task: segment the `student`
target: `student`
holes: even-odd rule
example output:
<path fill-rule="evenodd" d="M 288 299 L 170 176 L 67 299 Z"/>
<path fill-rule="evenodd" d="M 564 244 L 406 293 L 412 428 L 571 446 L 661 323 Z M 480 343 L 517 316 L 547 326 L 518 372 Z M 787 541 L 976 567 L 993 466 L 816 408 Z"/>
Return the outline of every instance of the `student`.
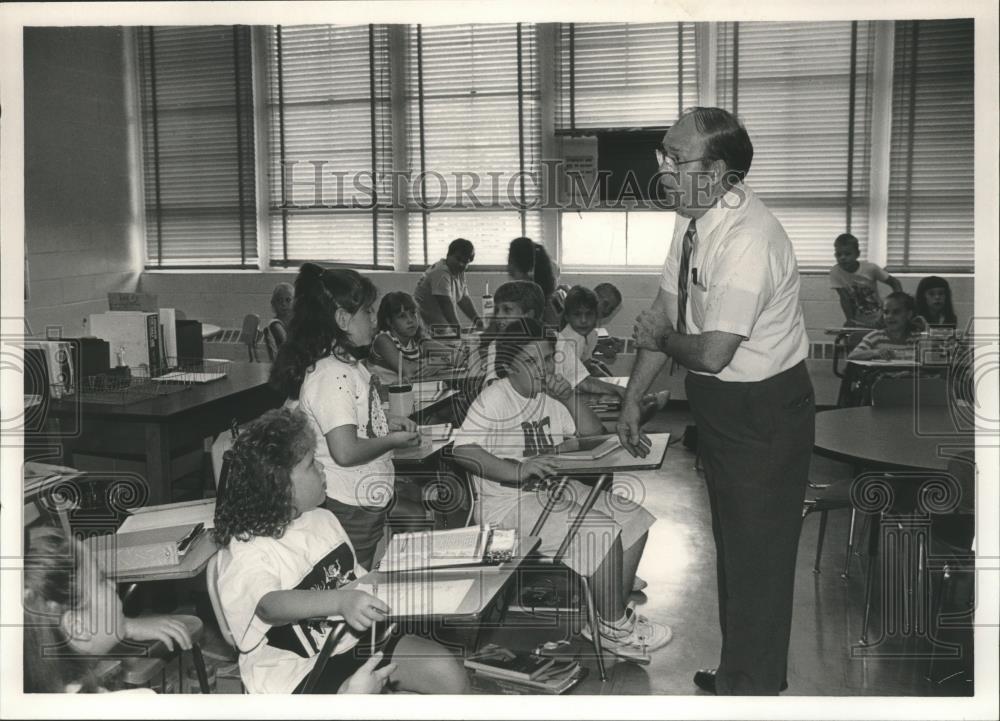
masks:
<path fill-rule="evenodd" d="M 496 364 L 500 380 L 484 389 L 472 404 L 455 441 L 454 457 L 458 463 L 473 473 L 479 492 L 479 522 L 501 527 L 515 527 L 521 535 L 528 533 L 546 505 L 548 484 L 557 466 L 549 454 L 567 439 L 605 433 L 602 424 L 586 404 L 582 402 L 567 381 L 554 372 L 555 339 L 534 319 L 509 325 L 497 334 Z M 672 637 L 669 628 L 639 615 L 626 601 L 654 517 L 639 505 L 604 492 L 581 525 L 564 561 L 571 569 L 592 581 L 604 648 L 624 658 L 644 663 L 649 661 L 648 652 L 664 646 Z M 557 550 L 580 507 L 574 500 L 568 500 L 555 507 L 541 530 L 541 554 L 551 556 Z M 564 499 L 585 498 L 590 487 L 570 480 Z"/>
<path fill-rule="evenodd" d="M 272 292 L 270 303 L 274 316 L 265 328 L 264 337 L 271 361 L 277 356 L 277 350 L 286 339 L 288 326 L 290 325 L 293 310 L 294 288 L 291 283 L 281 282 L 276 285 Z"/>
<path fill-rule="evenodd" d="M 598 298 L 598 321 L 599 327 L 606 329 L 609 323 L 621 308 L 623 298 L 618 288 L 612 284 L 607 282 L 596 285 L 594 290 Z M 619 353 L 625 349 L 625 339 L 608 335 L 598 339 L 597 346 L 595 353 L 601 361 L 613 362 Z"/>
<path fill-rule="evenodd" d="M 394 449 L 420 445 L 420 437 L 412 420 L 384 414 L 381 404 L 378 382 L 360 360 L 369 354 L 373 333 L 373 308 L 377 293 L 371 281 L 351 269 L 325 269 L 309 262 L 302 266 L 296 281 L 296 308 L 285 344 L 281 347 L 271 373 L 271 383 L 287 397 L 286 406 L 303 409 L 317 439 L 315 454 L 326 480 L 327 506 L 336 516 L 351 539 L 360 564 L 370 569 L 381 536 L 394 488 L 394 472 L 390 454 Z"/>
<path fill-rule="evenodd" d="M 465 276 L 465 271 L 475 258 L 475 249 L 471 242 L 463 238 L 459 238 L 452 241 L 448 247 L 447 256 L 430 266 L 418 281 L 414 294 L 415 299 L 425 326 L 434 334 L 442 327 L 449 336 L 461 330 L 457 315 L 456 306 L 472 321 L 474 326 L 479 326 L 480 320 L 470 296 Z"/>
<path fill-rule="evenodd" d="M 884 283 L 892 288 L 893 292 L 901 292 L 900 282 L 876 264 L 859 260 L 860 252 L 858 238 L 845 232 L 836 238 L 834 244 L 837 264 L 831 268 L 829 275 L 831 288 L 837 291 L 847 326 L 871 328 L 878 327 L 881 321 L 881 300 L 878 289 L 878 282 Z"/>
<path fill-rule="evenodd" d="M 920 338 L 920 331 L 916 322 L 914 298 L 905 292 L 894 292 L 885 299 L 883 313 L 884 328 L 874 330 L 866 335 L 848 356 L 848 360 L 870 360 L 874 359 L 893 360 L 914 360 L 916 343 Z"/>
<path fill-rule="evenodd" d="M 596 285 L 594 289 L 598 299 L 598 321 L 602 326 L 606 326 L 617 313 L 621 306 L 622 302 L 622 294 L 616 286 L 610 283 L 607 282 Z"/>
<path fill-rule="evenodd" d="M 567 352 L 574 352 L 578 359 L 593 376 L 611 376 L 610 370 L 602 363 L 593 357 L 598 345 L 597 325 L 599 309 L 599 301 L 595 292 L 582 286 L 575 286 L 568 291 L 565 301 L 563 318 L 566 323 L 559 335 Z"/>
<path fill-rule="evenodd" d="M 386 293 L 380 303 L 377 316 L 378 333 L 371 347 L 370 362 L 397 372 L 402 357 L 404 381 L 411 379 L 422 372 L 426 375 L 434 369 L 427 367 L 421 368 L 421 357 L 431 352 L 454 356 L 453 366 L 461 365 L 461 360 L 454 349 L 444 344 L 425 337 L 418 315 L 416 303 L 409 294 L 401 291 Z"/>
<path fill-rule="evenodd" d="M 543 320 L 547 326 L 556 328 L 560 327 L 563 308 L 562 301 L 558 292 L 559 269 L 551 259 L 543 246 L 525 237 L 520 237 L 513 240 L 509 245 L 507 268 L 509 277 L 513 280 L 533 281 L 541 288 L 545 302 Z"/>
<path fill-rule="evenodd" d="M 494 297 L 494 317 L 481 339 L 480 357 L 486 368 L 470 363 L 470 375 L 484 375 L 488 384 L 498 377 L 495 360 L 496 354 L 495 337 L 511 323 L 527 319 L 542 322 L 546 307 L 541 288 L 534 282 L 521 280 L 508 282 L 498 288 Z M 563 339 L 557 339 L 557 363 L 556 372 L 564 377 L 574 389 L 586 393 L 623 396 L 625 389 L 591 376 L 585 366 L 580 362 L 573 349 Z"/>
<path fill-rule="evenodd" d="M 302 413 L 285 408 L 269 411 L 246 427 L 228 453 L 230 471 L 226 493 L 219 499 L 215 516 L 215 538 L 220 545 L 217 583 L 222 609 L 240 652 L 238 668 L 249 693 L 292 693 L 304 684 L 329 633 L 339 631 L 344 622 L 347 626 L 312 693 L 379 693 L 385 685 L 419 693 L 464 693 L 468 680 L 460 663 L 436 642 L 396 633 L 394 624 L 385 627 L 376 643 L 378 651 L 372 655 L 369 629 L 388 615 L 390 608 L 375 595 L 343 587 L 367 571 L 357 560 L 349 538 L 335 516 L 323 508 L 325 476 L 313 457 L 317 444 L 310 423 Z M 327 620 L 332 616 L 342 617 L 342 621 Z"/>
<path fill-rule="evenodd" d="M 192 644 L 188 630 L 182 622 L 172 617 L 155 615 L 132 618 L 125 617 L 115 583 L 109 578 L 96 557 L 77 540 L 66 537 L 60 528 L 40 526 L 28 530 L 26 542 L 23 601 L 24 615 L 24 641 L 23 645 L 24 689 L 25 693 L 104 692 L 93 672 L 93 665 L 125 640 L 144 641 L 160 640 L 168 648 L 190 649 Z"/>
<path fill-rule="evenodd" d="M 937 276 L 929 276 L 922 279 L 918 285 L 915 298 L 917 315 L 921 317 L 929 326 L 941 326 L 955 328 L 957 324 L 957 318 L 953 308 L 951 290 L 947 280 Z"/>

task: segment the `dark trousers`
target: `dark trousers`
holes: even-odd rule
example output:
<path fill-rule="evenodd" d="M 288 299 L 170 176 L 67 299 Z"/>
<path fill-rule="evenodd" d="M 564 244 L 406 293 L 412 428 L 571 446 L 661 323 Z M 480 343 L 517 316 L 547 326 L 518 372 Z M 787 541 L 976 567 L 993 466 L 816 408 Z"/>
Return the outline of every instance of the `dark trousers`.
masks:
<path fill-rule="evenodd" d="M 723 382 L 716 378 L 689 373 L 684 384 L 698 430 L 698 448 L 706 473 L 716 547 L 720 623 L 723 645 L 715 682 L 718 695 L 776 695 L 785 679 L 792 612 L 795 566 L 802 510 L 815 431 L 815 409 L 812 385 L 804 362 L 769 379 L 750 383 Z"/>

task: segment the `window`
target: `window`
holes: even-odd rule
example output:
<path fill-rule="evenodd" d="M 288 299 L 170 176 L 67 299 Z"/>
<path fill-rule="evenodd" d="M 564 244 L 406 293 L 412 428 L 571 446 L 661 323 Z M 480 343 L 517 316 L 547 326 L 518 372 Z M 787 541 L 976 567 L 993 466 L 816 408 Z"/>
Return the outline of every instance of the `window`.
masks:
<path fill-rule="evenodd" d="M 477 266 L 505 265 L 508 242 L 523 234 L 541 241 L 541 212 L 530 207 L 540 202 L 540 122 L 534 26 L 529 24 L 417 26 L 410 31 L 407 117 L 412 191 L 409 201 L 409 254 L 411 266 L 427 265 L 444 256 L 448 244 L 457 237 L 466 237 L 475 244 Z"/>
<path fill-rule="evenodd" d="M 698 94 L 694 23 L 564 23 L 560 28 L 556 78 L 558 98 L 556 128 L 562 130 L 668 126 L 673 123 L 683 109 L 697 104 Z"/>
<path fill-rule="evenodd" d="M 567 133 L 625 128 L 663 128 L 673 124 L 684 109 L 698 104 L 698 90 L 694 23 L 567 23 L 560 26 L 556 56 L 556 129 L 563 137 L 564 158 L 573 152 Z M 567 267 L 660 267 L 670 241 L 675 215 L 669 212 L 628 208 L 629 201 L 623 202 L 627 209 L 605 210 L 564 210 L 561 214 L 561 263 Z M 641 148 L 652 168 L 654 140 Z"/>
<path fill-rule="evenodd" d="M 895 56 L 893 80 L 893 112 L 888 213 L 888 265 L 892 270 L 921 271 L 971 270 L 974 262 L 973 202 L 974 198 L 974 24 L 972 20 L 938 20 L 934 21 L 900 21 L 895 23 Z"/>
<path fill-rule="evenodd" d="M 245 27 L 208 26 L 204 27 L 148 27 L 139 31 L 140 86 L 142 110 L 147 267 L 256 267 L 257 261 L 253 107 L 249 29 Z"/>
<path fill-rule="evenodd" d="M 754 147 L 754 157 L 747 181 L 782 223 L 793 244 L 800 268 L 827 268 L 833 264 L 833 239 L 845 231 L 857 236 L 865 256 L 868 232 L 870 85 L 873 30 L 867 22 L 784 23 L 748 22 L 720 24 L 718 42 L 719 104 L 737 114 L 749 130 Z"/>
<path fill-rule="evenodd" d="M 392 135 L 388 27 L 367 25 L 352 26 L 311 25 L 269 28 L 267 52 L 267 107 L 269 150 L 268 210 L 270 261 L 271 266 L 298 265 L 309 259 L 368 268 L 393 268 L 394 240 L 391 205 Z"/>

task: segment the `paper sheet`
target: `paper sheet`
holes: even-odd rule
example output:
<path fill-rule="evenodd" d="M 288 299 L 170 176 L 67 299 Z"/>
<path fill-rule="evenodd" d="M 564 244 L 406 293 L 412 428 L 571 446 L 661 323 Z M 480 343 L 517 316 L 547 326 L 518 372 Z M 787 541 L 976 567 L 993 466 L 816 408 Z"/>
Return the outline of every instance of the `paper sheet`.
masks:
<path fill-rule="evenodd" d="M 390 607 L 390 615 L 394 617 L 445 615 L 457 613 L 464 599 L 472 587 L 475 579 L 433 580 L 422 578 L 416 578 L 411 581 L 379 584 L 377 593 L 372 592 L 374 587 L 370 584 L 358 584 L 357 589 L 376 595 Z"/>

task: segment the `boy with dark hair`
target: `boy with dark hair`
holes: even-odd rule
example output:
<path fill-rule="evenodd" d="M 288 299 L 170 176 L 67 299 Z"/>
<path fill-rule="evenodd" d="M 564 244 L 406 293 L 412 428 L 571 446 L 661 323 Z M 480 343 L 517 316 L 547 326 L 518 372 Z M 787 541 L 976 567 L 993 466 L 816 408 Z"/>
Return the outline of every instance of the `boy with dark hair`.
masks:
<path fill-rule="evenodd" d="M 446 257 L 428 267 L 418 282 L 414 294 L 414 298 L 425 326 L 430 330 L 432 335 L 454 335 L 461 329 L 456 310 L 457 306 L 476 326 L 481 322 L 470 296 L 464 273 L 475 257 L 475 249 L 471 242 L 463 238 L 457 238 L 450 243 Z"/>
<path fill-rule="evenodd" d="M 894 292 L 902 291 L 898 280 L 874 263 L 859 260 L 860 252 L 858 238 L 848 233 L 838 235 L 834 242 L 836 265 L 831 268 L 829 275 L 831 288 L 837 291 L 845 319 L 845 325 L 869 328 L 881 327 L 882 302 L 878 290 L 878 281 L 891 287 Z"/>

